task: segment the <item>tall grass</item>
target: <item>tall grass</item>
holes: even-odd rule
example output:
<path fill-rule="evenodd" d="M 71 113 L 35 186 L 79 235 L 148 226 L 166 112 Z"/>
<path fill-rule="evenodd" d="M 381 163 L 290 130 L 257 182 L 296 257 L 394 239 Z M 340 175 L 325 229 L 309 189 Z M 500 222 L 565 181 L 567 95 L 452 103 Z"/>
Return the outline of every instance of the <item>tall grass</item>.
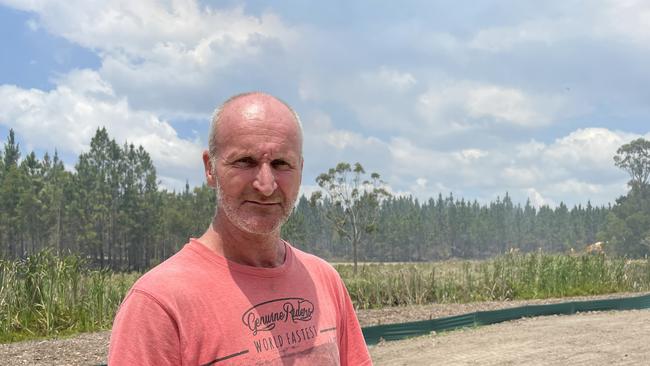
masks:
<path fill-rule="evenodd" d="M 356 307 L 362 309 L 390 306 L 435 303 L 455 303 L 475 301 L 525 299 L 601 294 L 614 292 L 650 290 L 650 262 L 646 260 L 630 261 L 623 259 L 608 259 L 601 255 L 568 256 L 537 253 L 526 254 L 512 253 L 488 261 L 464 261 L 429 263 L 387 264 L 368 264 L 360 266 L 356 276 L 351 265 L 335 265 L 345 282 Z M 0 343 L 29 338 L 69 334 L 110 328 L 113 318 L 122 299 L 140 273 L 123 274 L 91 269 L 77 256 L 58 257 L 46 250 L 22 260 L 14 261 L 0 260 Z"/>
<path fill-rule="evenodd" d="M 602 255 L 588 255 L 576 256 L 549 254 L 538 252 L 526 254 L 512 253 L 486 261 L 464 261 L 414 264 L 369 264 L 361 266 L 355 276 L 351 266 L 337 265 L 337 269 L 343 278 L 356 307 L 362 309 L 433 303 L 458 303 L 478 301 L 495 301 L 603 294 L 617 292 L 650 290 L 650 264 L 648 260 L 631 261 L 623 259 L 608 259 Z"/>
<path fill-rule="evenodd" d="M 115 313 L 123 297 L 139 274 L 117 274 L 104 270 L 90 270 L 78 256 L 55 256 L 49 251 L 42 251 L 23 260 L 12 261 L 0 260 L 0 342 L 13 341 L 28 338 L 65 334 L 110 328 Z"/>

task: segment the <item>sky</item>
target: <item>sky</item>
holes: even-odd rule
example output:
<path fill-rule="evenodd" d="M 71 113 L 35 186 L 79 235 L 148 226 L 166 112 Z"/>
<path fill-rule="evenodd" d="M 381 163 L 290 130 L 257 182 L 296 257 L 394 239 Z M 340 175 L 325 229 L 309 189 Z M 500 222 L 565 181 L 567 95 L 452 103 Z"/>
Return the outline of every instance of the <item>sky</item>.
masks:
<path fill-rule="evenodd" d="M 618 147 L 639 137 L 650 139 L 650 4 L 641 0 L 537 1 L 271 1 L 128 1 L 108 0 L 98 1 L 0 0 L 0 139 L 5 142 L 9 129 L 14 130 L 23 153 L 34 150 L 38 155 L 56 150 L 71 171 L 79 155 L 89 149 L 89 143 L 97 128 L 103 125 L 117 142 L 143 145 L 153 158 L 162 187 L 179 190 L 188 182 L 192 187 L 204 182 L 201 154 L 206 145 L 209 122 L 214 109 L 231 95 L 256 90 L 271 93 L 289 103 L 300 114 L 304 130 L 304 167 L 302 192 L 308 194 L 317 189 L 315 178 L 341 161 L 361 163 L 368 172 L 378 172 L 394 194 L 411 195 L 423 201 L 441 194 L 487 203 L 508 193 L 515 203 L 530 201 L 533 205 L 586 204 L 606 205 L 627 192 L 628 174 L 614 166 L 613 157 Z"/>

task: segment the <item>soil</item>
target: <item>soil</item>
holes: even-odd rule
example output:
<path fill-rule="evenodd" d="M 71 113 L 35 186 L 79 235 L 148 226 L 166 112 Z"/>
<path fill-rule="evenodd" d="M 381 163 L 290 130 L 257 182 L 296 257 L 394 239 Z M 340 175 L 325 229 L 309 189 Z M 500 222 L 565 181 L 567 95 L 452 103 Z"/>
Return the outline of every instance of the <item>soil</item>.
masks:
<path fill-rule="evenodd" d="M 524 319 L 483 327 L 421 337 L 371 346 L 370 352 L 375 365 L 569 365 L 603 366 L 608 365 L 645 365 L 649 364 L 650 346 L 647 335 L 650 331 L 650 310 L 640 310 L 616 312 L 586 313 L 567 316 L 550 316 Z"/>
<path fill-rule="evenodd" d="M 387 342 L 369 348 L 375 365 L 565 365 L 629 365 L 646 364 L 650 350 L 647 334 L 650 334 L 650 310 L 589 313 L 566 316 L 555 316 L 524 319 L 483 327 L 442 333 L 400 341 Z M 22 365 L 96 365 L 106 363 L 110 331 L 83 334 L 70 338 L 19 342 L 0 345 L 0 363 L 7 366 Z M 463 304 L 437 304 L 358 311 L 358 317 L 362 326 L 403 322 L 443 317 L 478 311 L 493 310 L 532 304 L 544 304 L 570 301 L 637 296 L 641 293 L 621 293 L 602 296 L 580 297 L 526 301 L 486 302 Z"/>

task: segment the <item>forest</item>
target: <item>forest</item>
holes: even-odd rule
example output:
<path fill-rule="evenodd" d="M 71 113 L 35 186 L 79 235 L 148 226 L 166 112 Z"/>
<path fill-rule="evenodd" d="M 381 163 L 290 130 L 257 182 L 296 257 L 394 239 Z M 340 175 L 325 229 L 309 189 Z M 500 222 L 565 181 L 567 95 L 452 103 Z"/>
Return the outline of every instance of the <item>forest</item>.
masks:
<path fill-rule="evenodd" d="M 429 261 L 455 258 L 470 259 L 487 258 L 510 251 L 558 253 L 580 252 L 589 244 L 602 240 L 607 254 L 636 258 L 647 256 L 650 246 L 650 191 L 648 181 L 650 170 L 650 141 L 640 138 L 620 147 L 613 159 L 613 164 L 630 174 L 629 192 L 606 206 L 594 206 L 589 202 L 571 207 L 561 203 L 556 207 L 514 203 L 508 193 L 487 204 L 449 194 L 421 201 L 409 196 L 392 196 L 385 189 L 378 173 L 366 174 L 361 164 L 341 163 L 316 178 L 321 190 L 310 197 L 300 197 L 293 213 L 282 229 L 282 236 L 297 247 L 332 261 Z M 198 237 L 207 227 L 217 206 L 214 190 L 204 185 L 192 188 L 187 184 L 181 192 L 160 188 L 153 161 L 143 147 L 127 143 L 120 144 L 110 137 L 105 128 L 99 128 L 90 143 L 90 149 L 80 155 L 72 171 L 66 170 L 56 151 L 38 158 L 34 152 L 22 153 L 11 129 L 0 153 L 0 257 L 10 260 L 20 258 L 45 250 L 58 254 L 78 254 L 94 267 L 130 271 L 146 270 L 176 252 L 192 237 Z"/>

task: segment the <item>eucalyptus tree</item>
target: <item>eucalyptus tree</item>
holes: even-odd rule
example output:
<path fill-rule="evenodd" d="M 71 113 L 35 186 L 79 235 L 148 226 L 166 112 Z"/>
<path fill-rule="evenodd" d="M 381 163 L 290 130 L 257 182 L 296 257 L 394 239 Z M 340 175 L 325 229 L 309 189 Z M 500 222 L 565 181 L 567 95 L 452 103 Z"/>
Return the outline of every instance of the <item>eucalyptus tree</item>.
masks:
<path fill-rule="evenodd" d="M 334 168 L 329 169 L 327 173 L 320 174 L 315 180 L 321 189 L 311 195 L 311 202 L 315 203 L 321 200 L 326 196 L 333 204 L 329 206 L 322 206 L 327 208 L 324 216 L 333 226 L 339 235 L 346 239 L 352 247 L 353 251 L 354 270 L 356 273 L 358 258 L 358 248 L 367 235 L 375 231 L 381 203 L 391 195 L 385 188 L 385 183 L 380 179 L 380 175 L 374 172 L 370 174 L 370 179 L 366 179 L 366 173 L 361 164 L 357 162 L 352 167 L 349 163 L 341 162 Z"/>
<path fill-rule="evenodd" d="M 599 234 L 600 238 L 607 240 L 609 245 L 616 254 L 638 257 L 650 254 L 650 186 L 649 182 L 650 174 L 650 141 L 639 138 L 619 147 L 614 158 L 615 165 L 628 173 L 631 179 L 628 184 L 631 188 L 627 195 L 619 197 L 611 211 L 608 215 L 606 228 Z"/>
<path fill-rule="evenodd" d="M 650 141 L 643 138 L 638 138 L 618 148 L 614 160 L 616 166 L 624 170 L 629 174 L 631 179 L 629 183 L 632 189 L 632 193 L 647 187 L 649 182 L 650 174 Z"/>

